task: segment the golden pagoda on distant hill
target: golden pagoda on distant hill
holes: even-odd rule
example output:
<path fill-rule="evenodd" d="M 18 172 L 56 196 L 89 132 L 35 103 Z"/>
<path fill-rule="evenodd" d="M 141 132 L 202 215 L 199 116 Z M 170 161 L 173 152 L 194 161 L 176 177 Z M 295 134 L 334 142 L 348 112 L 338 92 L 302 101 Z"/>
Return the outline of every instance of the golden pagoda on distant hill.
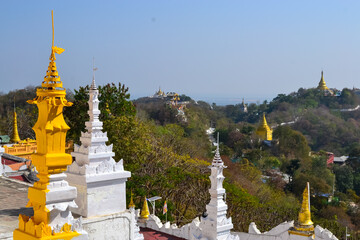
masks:
<path fill-rule="evenodd" d="M 320 90 L 326 91 L 324 90 L 329 90 L 329 88 L 327 86 L 325 80 L 324 82 L 323 72 L 322 70 L 321 75 L 321 79 L 317 88 Z"/>
<path fill-rule="evenodd" d="M 257 129 L 256 133 L 261 139 L 269 141 L 272 141 L 272 134 L 273 130 L 268 126 L 265 116 L 265 113 L 263 113 L 263 117 L 261 122 L 260 120 L 260 124 L 258 128 Z"/>

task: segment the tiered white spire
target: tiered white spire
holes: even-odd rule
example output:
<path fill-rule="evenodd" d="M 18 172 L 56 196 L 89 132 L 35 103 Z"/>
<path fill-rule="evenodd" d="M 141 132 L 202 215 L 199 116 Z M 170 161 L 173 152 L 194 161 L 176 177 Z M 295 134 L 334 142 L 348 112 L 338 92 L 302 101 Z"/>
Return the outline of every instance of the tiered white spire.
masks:
<path fill-rule="evenodd" d="M 99 92 L 96 86 L 95 79 L 95 74 L 93 74 L 93 77 L 89 92 L 89 108 L 88 112 L 90 119 L 85 123 L 87 131 L 82 133 L 80 138 L 81 146 L 75 144 L 72 156 L 76 158 L 74 163 L 68 167 L 68 178 L 71 185 L 78 187 L 78 196 L 75 202 L 79 205 L 79 209 L 72 209 L 72 211 L 86 217 L 94 216 L 117 213 L 126 210 L 126 205 L 125 182 L 131 175 L 129 171 L 124 171 L 123 164 L 123 159 L 116 163 L 113 158 L 115 154 L 112 150 L 112 144 L 107 146 L 108 137 L 106 132 L 102 132 L 103 124 L 99 119 L 100 112 L 99 107 Z M 95 72 L 96 68 L 92 69 Z"/>
<path fill-rule="evenodd" d="M 223 182 L 225 178 L 223 174 L 223 169 L 226 168 L 221 158 L 219 150 L 219 133 L 217 139 L 217 147 L 213 161 L 211 166 L 208 167 L 211 169 L 210 181 L 211 179 L 211 187 L 209 190 L 211 197 L 210 203 L 206 207 L 207 212 L 207 216 L 204 216 L 201 220 L 200 226 L 203 238 L 218 240 L 223 240 L 238 239 L 238 237 L 230 234 L 230 230 L 233 228 L 232 219 L 226 217 L 227 211 L 227 205 L 224 200 L 225 193 L 225 189 L 223 187 Z"/>

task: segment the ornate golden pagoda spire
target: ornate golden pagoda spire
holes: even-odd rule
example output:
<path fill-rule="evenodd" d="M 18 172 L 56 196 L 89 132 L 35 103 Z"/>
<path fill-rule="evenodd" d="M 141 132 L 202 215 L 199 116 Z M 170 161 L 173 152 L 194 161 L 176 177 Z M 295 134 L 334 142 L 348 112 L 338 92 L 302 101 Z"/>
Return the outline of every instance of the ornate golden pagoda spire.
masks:
<path fill-rule="evenodd" d="M 260 138 L 264 140 L 271 141 L 272 139 L 272 134 L 273 130 L 269 127 L 266 120 L 265 113 L 263 113 L 263 116 L 259 126 L 256 132 L 257 136 L 258 134 Z"/>
<path fill-rule="evenodd" d="M 323 74 L 323 70 L 321 73 L 321 79 L 318 86 L 318 89 L 323 90 L 329 90 L 329 89 L 326 84 L 324 80 Z"/>
<path fill-rule="evenodd" d="M 131 197 L 130 202 L 128 206 L 130 208 L 135 208 L 135 205 L 133 201 L 133 193 L 131 190 Z"/>
<path fill-rule="evenodd" d="M 14 143 L 20 142 L 21 140 L 18 133 L 17 122 L 17 115 L 15 110 L 14 108 L 13 119 L 13 134 L 11 140 Z"/>
<path fill-rule="evenodd" d="M 43 239 L 70 239 L 78 235 L 76 224 L 72 225 L 75 221 L 71 214 L 69 207 L 76 207 L 74 200 L 76 197 L 76 187 L 70 187 L 65 180 L 66 175 L 62 173 L 72 161 L 71 155 L 65 153 L 65 143 L 66 133 L 70 127 L 65 123 L 63 115 L 63 107 L 73 105 L 65 99 L 66 91 L 62 86 L 62 83 L 58 74 L 55 61 L 55 53 L 60 54 L 65 50 L 54 46 L 54 30 L 53 11 L 52 14 L 52 43 L 49 67 L 41 87 L 37 89 L 37 95 L 35 99 L 27 101 L 28 103 L 37 105 L 39 111 L 38 115 L 38 119 L 33 129 L 35 131 L 37 144 L 37 152 L 32 155 L 32 161 L 39 173 L 37 175 L 39 181 L 35 182 L 34 186 L 29 188 L 28 193 L 29 202 L 26 207 L 33 207 L 34 211 L 34 215 L 30 218 L 24 215 L 19 215 L 19 228 L 15 230 L 13 236 L 14 240 Z"/>
<path fill-rule="evenodd" d="M 150 214 L 149 209 L 147 202 L 147 199 L 145 195 L 145 198 L 143 206 L 141 212 L 141 218 L 146 219 L 148 218 Z"/>

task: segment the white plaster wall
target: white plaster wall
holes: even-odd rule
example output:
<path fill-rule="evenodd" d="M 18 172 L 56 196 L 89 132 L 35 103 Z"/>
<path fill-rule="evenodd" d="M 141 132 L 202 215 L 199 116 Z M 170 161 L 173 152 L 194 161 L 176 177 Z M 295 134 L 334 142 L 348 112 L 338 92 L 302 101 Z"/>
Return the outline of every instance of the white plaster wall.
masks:
<path fill-rule="evenodd" d="M 87 217 L 97 216 L 118 213 L 126 210 L 126 182 L 127 178 L 130 173 L 125 171 L 117 173 L 108 173 L 95 175 L 93 176 L 81 175 L 68 172 L 68 179 L 72 186 L 76 187 L 78 192 L 78 193 L 75 201 L 79 208 L 70 208 L 75 213 Z"/>
<path fill-rule="evenodd" d="M 109 214 L 126 211 L 126 202 L 124 201 L 126 198 L 125 189 L 125 185 L 126 179 L 114 179 L 110 181 L 95 182 L 88 184 L 87 194 L 88 196 L 88 216 L 95 216 L 100 214 L 98 213 L 105 214 Z"/>
<path fill-rule="evenodd" d="M 130 240 L 134 239 L 134 229 L 132 229 L 131 219 L 131 213 L 128 211 L 122 213 L 103 216 L 101 217 L 83 218 L 83 228 L 88 234 L 88 240 L 125 240 L 129 239 Z"/>

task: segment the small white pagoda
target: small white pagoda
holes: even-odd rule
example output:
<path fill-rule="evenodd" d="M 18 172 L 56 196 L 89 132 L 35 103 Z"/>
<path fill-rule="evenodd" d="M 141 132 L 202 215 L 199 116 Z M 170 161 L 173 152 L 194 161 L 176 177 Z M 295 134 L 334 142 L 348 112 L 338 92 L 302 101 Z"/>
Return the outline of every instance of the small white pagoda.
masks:
<path fill-rule="evenodd" d="M 231 235 L 230 231 L 233 227 L 232 221 L 231 217 L 227 218 L 227 205 L 224 200 L 225 193 L 225 189 L 223 187 L 223 182 L 225 178 L 223 174 L 223 169 L 226 168 L 220 156 L 219 149 L 219 134 L 216 138 L 218 143 L 215 155 L 211 165 L 209 167 L 211 170 L 210 181 L 211 179 L 211 187 L 209 190 L 211 197 L 210 203 L 205 206 L 207 211 L 201 219 L 200 225 L 201 233 L 201 239 L 224 240 L 239 240 L 238 236 Z"/>
<path fill-rule="evenodd" d="M 85 123 L 87 132 L 81 132 L 81 147 L 75 144 L 74 151 L 71 155 L 76 159 L 68 168 L 67 174 L 69 183 L 73 186 L 77 187 L 78 193 L 76 200 L 75 200 L 79 208 L 72 208 L 71 211 L 85 217 L 90 217 L 118 213 L 126 210 L 126 181 L 132 174 L 128 171 L 124 171 L 123 162 L 122 158 L 117 164 L 113 158 L 115 154 L 112 150 L 112 145 L 107 146 L 108 137 L 106 132 L 102 132 L 103 124 L 99 119 L 100 114 L 98 97 L 99 93 L 95 83 L 95 76 L 93 78 L 89 93 L 89 109 L 88 113 L 90 117 L 89 121 Z"/>

